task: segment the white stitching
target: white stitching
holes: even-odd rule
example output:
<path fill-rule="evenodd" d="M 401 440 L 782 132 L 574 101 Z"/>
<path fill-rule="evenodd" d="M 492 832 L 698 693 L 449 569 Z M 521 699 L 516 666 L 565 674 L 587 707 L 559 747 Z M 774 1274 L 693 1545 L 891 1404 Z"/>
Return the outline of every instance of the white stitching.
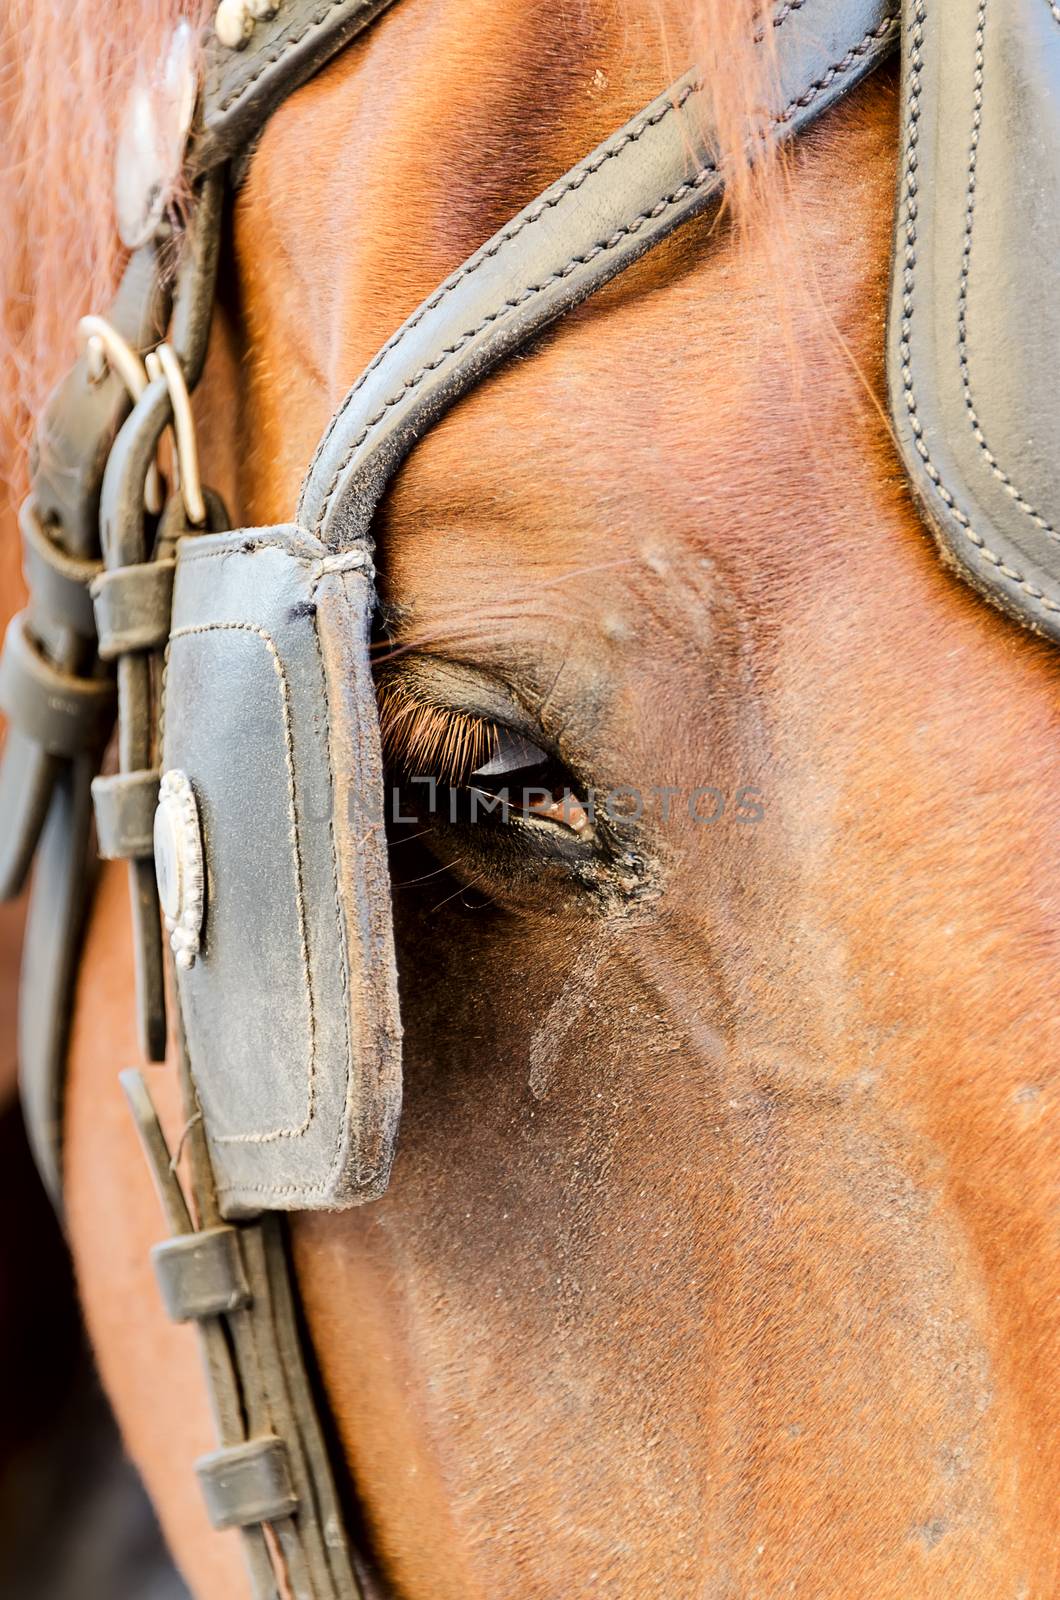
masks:
<path fill-rule="evenodd" d="M 353 1067 L 353 1045 L 347 980 L 344 961 L 341 966 L 346 1044 L 345 1076 L 342 1092 L 342 1106 L 335 1143 L 324 1178 L 315 1184 L 295 1183 L 280 1186 L 273 1182 L 254 1184 L 239 1180 L 217 1184 L 218 1192 L 312 1198 L 329 1191 L 340 1163 L 346 1130 L 346 1110 Z M 304 1137 L 315 1114 L 315 1018 L 313 992 L 310 982 L 302 889 L 302 868 L 293 795 L 293 754 L 287 708 L 288 689 L 280 658 L 274 648 L 274 661 L 283 689 L 285 737 L 288 743 L 288 774 L 291 787 L 291 808 L 298 872 L 298 897 L 303 958 L 311 1020 L 310 1108 L 301 1128 L 267 1135 L 222 1136 L 208 1135 L 216 1144 L 276 1142 L 280 1137 Z M 254 540 L 251 549 L 233 539 L 223 548 L 180 550 L 180 564 L 218 559 L 235 554 L 252 554 L 261 549 L 278 549 L 303 566 L 320 566 L 322 575 L 331 569 L 325 560 L 298 556 L 279 540 Z M 267 638 L 263 631 L 248 623 L 222 622 L 198 626 L 190 625 L 174 631 L 166 648 L 162 690 L 159 739 L 161 744 L 164 731 L 165 695 L 170 647 L 175 639 L 184 635 L 224 628 L 240 628 Z M 333 823 L 329 815 L 332 871 L 340 938 L 342 933 L 340 892 Z M 327 702 L 326 680 L 318 630 L 314 627 L 314 639 L 324 698 Z M 325 746 L 332 797 L 336 791 L 329 734 Z M 355 565 L 351 559 L 340 558 L 340 571 Z"/>
<path fill-rule="evenodd" d="M 324 1177 L 314 1184 L 298 1182 L 280 1186 L 274 1182 L 254 1184 L 239 1180 L 217 1186 L 220 1193 L 239 1193 L 290 1197 L 296 1195 L 307 1199 L 325 1193 L 331 1188 L 341 1160 L 343 1142 L 347 1132 L 346 1112 L 350 1096 L 350 1086 L 353 1069 L 353 1044 L 344 941 L 344 933 L 337 853 L 334 835 L 333 816 L 336 787 L 331 753 L 330 722 L 328 717 L 325 739 L 327 761 L 332 800 L 328 823 L 335 905 L 340 944 L 344 952 L 339 962 L 342 987 L 346 1059 L 341 1108 L 334 1148 Z M 328 705 L 327 684 L 318 628 L 313 629 L 324 705 Z M 313 585 L 312 593 L 315 600 L 318 579 Z"/>
<path fill-rule="evenodd" d="M 297 47 L 313 31 L 324 24 L 332 12 L 340 6 L 346 4 L 348 0 L 331 0 L 326 6 L 312 17 L 299 34 L 283 41 L 278 49 L 265 55 L 257 69 L 240 87 L 226 98 L 218 102 L 217 113 L 225 113 L 237 106 L 266 72 L 284 58 L 288 52 Z M 370 5 L 364 4 L 358 10 L 373 9 Z"/>
<path fill-rule="evenodd" d="M 618 156 L 629 144 L 637 142 L 651 128 L 662 122 L 672 111 L 681 109 L 690 97 L 702 90 L 702 82 L 697 80 L 687 85 L 678 97 L 647 117 L 596 156 L 579 164 L 556 191 L 543 197 L 535 209 L 520 216 L 489 243 L 474 254 L 425 302 L 421 305 L 380 349 L 349 390 L 328 425 L 314 452 L 304 481 L 308 484 L 330 438 L 358 392 L 385 357 L 391 353 L 418 324 L 464 281 L 524 230 L 538 221 L 611 159 Z"/>
<path fill-rule="evenodd" d="M 615 248 L 647 222 L 654 221 L 717 174 L 717 164 L 708 163 L 674 191 L 618 229 L 605 241 L 592 246 L 584 255 L 572 257 L 563 267 L 538 284 L 529 286 L 519 295 L 485 316 L 478 326 L 460 335 L 457 340 L 406 380 L 400 391 L 388 399 L 351 443 L 336 468 L 328 485 L 312 532 L 319 537 L 341 479 L 354 455 L 391 408 L 397 404 L 429 374 L 441 366 L 491 324 L 509 316 L 514 310 L 606 252 Z M 894 25 L 894 16 L 889 16 L 879 25 L 870 31 L 837 62 L 771 119 L 774 126 L 778 127 L 789 121 L 797 108 L 807 107 L 839 76 L 864 54 L 873 41 L 884 38 Z M 333 419 L 317 451 L 317 457 L 356 391 L 379 361 L 432 305 L 429 301 L 415 319 L 406 324 L 389 347 L 385 346 L 354 387 Z M 670 110 L 683 103 L 701 86 L 697 83 L 689 86 L 679 102 L 672 102 L 654 117 L 657 123 Z M 543 214 L 540 210 L 521 220 L 517 228 L 509 233 L 509 238 Z M 459 274 L 433 300 L 435 306 L 457 285 Z M 550 203 L 555 203 L 588 176 L 587 171 Z M 488 253 L 496 254 L 506 239 L 502 235 Z M 482 256 L 466 264 L 469 271 L 481 264 Z M 635 133 L 638 139 L 648 126 L 645 121 Z M 306 481 L 312 476 L 312 464 Z"/>
<path fill-rule="evenodd" d="M 967 341 L 967 305 L 976 199 L 978 153 L 983 97 L 984 55 L 984 35 L 987 0 L 979 0 L 976 23 L 972 127 L 968 158 L 965 224 L 961 258 L 958 303 L 958 347 L 963 399 L 971 431 L 993 475 L 1005 488 L 1019 508 L 1049 537 L 1060 540 L 1060 534 L 1022 494 L 1012 479 L 1002 468 L 987 443 L 973 397 Z"/>
<path fill-rule="evenodd" d="M 343 1007 L 346 1042 L 346 1061 L 341 1110 L 335 1147 L 324 1178 L 312 1185 L 301 1182 L 278 1185 L 274 1182 L 254 1184 L 239 1180 L 217 1185 L 219 1193 L 229 1194 L 233 1193 L 292 1197 L 313 1198 L 330 1191 L 341 1160 L 343 1143 L 347 1133 L 347 1111 L 353 1067 L 353 1047 L 352 1024 L 345 958 L 340 963 L 344 1003 Z M 336 786 L 331 751 L 329 719 L 326 741 L 327 761 L 333 801 L 332 812 L 329 816 L 329 831 L 336 912 L 339 923 L 340 941 L 344 937 L 338 857 L 334 835 L 333 814 Z M 324 703 L 328 705 L 327 682 L 318 628 L 314 632 Z M 319 581 L 326 573 L 322 571 L 312 588 L 314 599 Z"/>
<path fill-rule="evenodd" d="M 182 568 L 192 563 L 224 558 L 236 555 L 252 555 L 263 549 L 277 549 L 284 553 L 291 561 L 308 568 L 318 564 L 323 557 L 304 555 L 292 550 L 289 545 L 279 540 L 254 539 L 244 530 L 240 530 L 238 538 L 229 539 L 223 547 L 188 550 L 186 544 L 182 545 L 179 560 Z"/>
<path fill-rule="evenodd" d="M 912 375 L 910 341 L 914 306 L 913 293 L 915 279 L 918 203 L 918 153 L 923 34 L 926 11 L 925 0 L 914 0 L 913 19 L 909 37 L 908 100 L 906 137 L 907 153 L 903 192 L 905 246 L 903 259 L 899 354 L 903 396 L 916 449 L 932 486 L 980 557 L 1026 591 L 1035 605 L 1049 613 L 1060 613 L 1060 604 L 1050 600 L 1038 586 L 1031 583 L 988 547 L 947 489 L 924 441 Z"/>
<path fill-rule="evenodd" d="M 339 874 L 339 863 L 335 837 L 334 818 L 337 790 L 331 744 L 331 705 L 319 629 L 314 619 L 313 633 L 320 679 L 321 702 L 325 709 L 324 724 L 324 742 L 328 771 L 330 798 L 327 821 L 336 919 L 339 945 L 339 965 L 342 993 L 345 1042 L 345 1073 L 335 1148 L 325 1177 L 319 1184 L 321 1191 L 329 1187 L 341 1159 L 343 1141 L 347 1131 L 347 1108 L 350 1098 L 354 1049 L 348 976 L 347 972 L 349 940 L 344 917 Z M 316 604 L 317 589 L 324 574 L 318 573 L 311 587 L 312 601 Z"/>
<path fill-rule="evenodd" d="M 704 89 L 702 80 L 696 79 L 686 85 L 679 95 L 645 117 L 627 132 L 618 136 L 602 150 L 577 165 L 555 191 L 541 198 L 535 209 L 527 211 L 466 261 L 440 289 L 413 314 L 382 347 L 350 389 L 329 424 L 314 453 L 305 477 L 306 486 L 311 481 L 314 470 L 333 432 L 356 394 L 384 358 L 433 310 L 468 277 L 526 228 L 534 224 L 605 165 L 659 124 L 672 112 L 681 110 L 690 98 Z M 807 0 L 789 0 L 773 18 L 773 27 L 777 32 L 792 14 L 801 9 Z M 756 35 L 756 42 L 761 42 L 764 34 Z M 330 485 L 326 499 L 333 492 Z"/>

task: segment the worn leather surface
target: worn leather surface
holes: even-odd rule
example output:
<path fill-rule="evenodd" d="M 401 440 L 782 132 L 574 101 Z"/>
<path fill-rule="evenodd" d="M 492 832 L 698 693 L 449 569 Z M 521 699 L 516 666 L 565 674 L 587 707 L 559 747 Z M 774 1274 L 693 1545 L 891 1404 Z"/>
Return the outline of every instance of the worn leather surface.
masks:
<path fill-rule="evenodd" d="M 192 176 L 214 169 L 244 152 L 280 103 L 377 18 L 395 0 L 282 0 L 274 17 L 258 20 L 246 45 L 238 51 L 224 47 L 212 33 L 207 37 L 202 95 L 188 161 Z"/>
<path fill-rule="evenodd" d="M 174 568 L 172 560 L 160 559 L 112 569 L 101 573 L 93 582 L 91 592 L 97 636 L 97 648 L 101 660 L 112 660 L 125 653 L 162 647 L 168 638 Z"/>
<path fill-rule="evenodd" d="M 69 556 L 41 520 L 32 495 L 22 504 L 19 514 L 24 576 L 39 616 L 42 611 L 56 626 L 66 628 L 88 641 L 95 636 L 95 625 L 89 586 L 102 568 L 97 560 Z"/>
<path fill-rule="evenodd" d="M 98 509 L 104 469 L 117 431 L 130 410 L 130 400 L 119 378 L 111 372 L 100 382 L 92 382 L 86 355 L 81 355 L 51 394 L 42 414 L 32 452 L 34 499 L 23 515 L 24 528 L 31 517 L 47 535 L 56 555 L 93 561 L 99 550 Z M 21 890 L 44 823 L 58 770 L 56 762 L 33 739 L 14 729 L 9 730 L 0 767 L 0 896 L 8 898 Z M 159 276 L 156 248 L 150 244 L 131 256 L 106 316 L 138 352 L 160 337 L 170 305 L 170 292 Z M 32 586 L 29 607 L 30 631 L 56 666 L 67 673 L 81 672 L 91 661 L 92 645 L 82 632 L 80 617 L 72 627 L 67 600 L 56 615 L 49 607 L 50 590 Z M 52 985 L 43 974 L 27 976 L 26 995 Z M 36 959 L 48 960 L 47 949 L 42 946 Z M 40 1070 L 58 1071 L 52 1062 Z"/>
<path fill-rule="evenodd" d="M 712 145 L 708 91 L 691 73 L 563 177 L 495 235 L 424 302 L 381 351 L 344 399 L 314 457 L 299 500 L 298 523 L 336 550 L 365 535 L 380 494 L 409 449 L 451 404 L 502 358 L 618 273 L 690 217 L 716 201 L 722 188 Z M 777 63 L 772 119 L 778 137 L 790 136 L 846 92 L 893 46 L 897 37 L 896 6 L 888 0 L 805 0 L 802 5 L 780 4 L 772 14 Z"/>
<path fill-rule="evenodd" d="M 133 403 L 120 378 L 110 370 L 100 382 L 92 379 L 87 355 L 82 354 L 55 388 L 44 407 L 33 448 L 32 475 L 36 514 L 51 530 L 55 542 L 70 555 L 91 558 L 99 554 L 98 505 L 104 470 L 116 435 Z M 157 247 L 150 243 L 131 256 L 105 317 L 139 354 L 160 340 L 171 307 L 171 287 L 160 267 Z"/>
<path fill-rule="evenodd" d="M 891 406 L 899 448 L 921 508 L 943 554 L 981 594 L 1034 631 L 1060 641 L 1060 400 L 1056 374 L 1060 337 L 1060 7 L 1047 0 L 904 0 L 902 146 L 888 351 Z"/>
<path fill-rule="evenodd" d="M 97 761 L 84 755 L 64 763 L 28 734 L 10 727 L 0 767 L 0 896 L 18 893 L 36 853 L 28 930 L 23 948 L 19 1032 L 19 1085 L 27 1131 L 45 1184 L 56 1202 L 59 1196 L 61 1116 L 67 1038 L 86 897 L 91 885 L 91 810 L 89 785 Z M 46 530 L 56 552 L 84 561 L 93 561 L 99 550 L 98 512 L 102 479 L 113 441 L 130 408 L 130 399 L 116 374 L 94 383 L 83 354 L 53 392 L 44 410 L 34 446 L 32 515 Z M 131 256 L 107 317 L 138 352 L 160 338 L 169 309 L 171 292 L 159 269 L 156 247 L 150 244 Z M 65 604 L 57 615 L 49 609 L 50 591 L 33 589 L 29 608 L 30 628 L 52 663 L 65 674 L 93 674 L 94 648 Z"/>
<path fill-rule="evenodd" d="M 400 1104 L 399 1036 L 376 708 L 366 649 L 373 596 L 370 566 L 329 558 L 322 546 L 289 528 L 186 539 L 179 547 L 163 705 L 163 767 L 183 769 L 191 779 L 200 810 L 207 880 L 202 952 L 192 969 L 179 973 L 179 991 L 192 1072 L 201 1101 L 224 1215 L 279 1209 L 337 1207 L 377 1195 L 387 1181 Z"/>

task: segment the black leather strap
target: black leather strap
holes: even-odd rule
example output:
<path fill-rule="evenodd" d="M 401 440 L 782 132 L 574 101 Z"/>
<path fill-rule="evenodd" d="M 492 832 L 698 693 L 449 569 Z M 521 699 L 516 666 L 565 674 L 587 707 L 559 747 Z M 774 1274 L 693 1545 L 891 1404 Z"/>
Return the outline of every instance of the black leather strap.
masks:
<path fill-rule="evenodd" d="M 41 522 L 53 530 L 54 540 L 71 555 L 92 559 L 98 554 L 98 504 L 104 469 L 115 435 L 133 403 L 120 377 L 110 370 L 100 379 L 94 377 L 87 355 L 81 356 L 49 397 L 38 427 L 31 466 L 36 509 Z M 106 311 L 106 319 L 136 352 L 144 352 L 161 338 L 169 312 L 171 298 L 168 277 L 161 271 L 156 247 L 151 243 L 131 256 L 114 299 Z"/>
<path fill-rule="evenodd" d="M 19 525 L 22 538 L 24 573 L 36 610 L 90 642 L 95 638 L 95 625 L 89 586 L 101 571 L 101 562 L 69 555 L 40 519 L 34 498 L 30 496 L 24 501 L 19 514 Z"/>
<path fill-rule="evenodd" d="M 448 407 L 506 355 L 521 346 L 551 321 L 594 292 L 685 221 L 716 201 L 723 187 L 709 130 L 707 98 L 695 74 L 685 77 L 531 204 L 472 256 L 414 313 L 358 379 L 331 422 L 311 465 L 300 499 L 298 522 L 334 549 L 365 536 L 382 490 L 410 448 Z M 894 0 L 805 0 L 801 6 L 780 5 L 773 22 L 778 69 L 772 120 L 778 139 L 790 136 L 831 105 L 877 63 L 897 41 Z"/>
<path fill-rule="evenodd" d="M 96 762 L 88 756 L 59 764 L 35 860 L 33 886 L 23 944 L 22 983 L 32 993 L 32 1003 L 21 1002 L 18 1015 L 19 1089 L 27 1134 L 41 1177 L 54 1203 L 59 1207 L 61 1191 L 61 1142 L 65 1059 L 71 1014 L 70 998 L 77 971 L 85 910 L 93 882 L 95 861 L 90 848 L 91 801 L 90 784 Z"/>
<path fill-rule="evenodd" d="M 274 1435 L 265 1435 L 242 1443 L 221 1448 L 199 1459 L 195 1467 L 211 1522 L 216 1529 L 240 1528 L 264 1524 L 283 1524 L 298 1508 L 298 1498 L 293 1487 L 286 1449 L 282 1440 Z"/>
<path fill-rule="evenodd" d="M 178 1024 L 178 1046 L 188 1123 L 185 1134 L 195 1211 L 194 1220 L 143 1079 L 135 1070 L 120 1076 L 173 1238 L 153 1252 L 169 1314 L 197 1325 L 219 1446 L 195 1465 L 214 1526 L 239 1528 L 255 1600 L 280 1600 L 281 1589 L 269 1548 L 279 1548 L 286 1580 L 281 1591 L 300 1600 L 358 1600 L 361 1592 L 353 1571 L 332 1476 L 313 1401 L 291 1299 L 290 1277 L 280 1219 L 270 1214 L 235 1227 L 223 1227 L 219 1216 L 215 1182 Z"/>
<path fill-rule="evenodd" d="M 175 562 L 170 559 L 143 562 L 103 572 L 94 580 L 91 593 L 98 639 L 98 652 L 101 660 L 108 661 L 125 654 L 164 647 L 168 638 Z"/>
<path fill-rule="evenodd" d="M 1056 379 L 1060 344 L 1060 7 L 1045 0 L 904 0 L 901 168 L 888 348 L 891 406 L 899 448 L 919 503 L 944 556 L 986 598 L 1035 631 L 1060 641 L 1060 387 Z"/>
<path fill-rule="evenodd" d="M 115 701 L 114 683 L 106 678 L 84 678 L 54 665 L 35 642 L 29 630 L 25 611 L 11 620 L 5 639 L 5 646 L 0 662 L 0 707 L 11 724 L 50 755 L 72 757 L 88 751 L 100 752 L 113 722 Z"/>
<path fill-rule="evenodd" d="M 93 378 L 87 357 L 81 356 L 49 397 L 38 428 L 31 461 L 34 494 L 22 517 L 34 521 L 28 539 L 37 547 L 26 571 L 32 582 L 35 564 L 71 558 L 55 585 L 47 577 L 43 586 L 31 586 L 29 632 L 53 666 L 68 675 L 91 669 L 92 645 L 83 630 L 89 620 L 87 592 L 82 607 L 64 583 L 82 562 L 86 579 L 98 554 L 98 512 L 101 483 L 111 445 L 132 401 L 119 377 L 110 371 L 101 379 Z M 0 767 L 0 896 L 7 898 L 20 891 L 44 823 L 58 769 L 57 759 L 17 728 L 9 730 Z M 171 295 L 162 278 L 154 245 L 148 245 L 131 256 L 106 318 L 136 351 L 143 350 L 162 335 Z M 53 987 L 45 975 L 26 969 L 25 992 L 30 995 Z M 38 961 L 48 961 L 47 947 L 40 947 Z M 56 947 L 67 934 L 62 928 L 56 932 Z"/>
<path fill-rule="evenodd" d="M 178 1234 L 153 1247 L 151 1257 L 163 1302 L 172 1321 L 184 1322 L 233 1312 L 249 1304 L 251 1297 L 239 1243 L 238 1228 L 222 1225 L 186 1234 Z"/>
<path fill-rule="evenodd" d="M 97 852 L 102 859 L 119 860 L 145 860 L 153 864 L 153 827 L 159 792 L 160 774 L 157 769 L 149 769 L 99 776 L 93 780 L 92 789 L 97 835 Z"/>

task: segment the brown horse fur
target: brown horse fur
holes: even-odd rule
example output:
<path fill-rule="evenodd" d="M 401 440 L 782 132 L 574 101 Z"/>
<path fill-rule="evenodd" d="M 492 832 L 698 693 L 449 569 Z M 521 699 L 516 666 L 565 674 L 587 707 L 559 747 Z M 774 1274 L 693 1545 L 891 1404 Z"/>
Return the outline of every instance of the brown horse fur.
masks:
<path fill-rule="evenodd" d="M 813 1596 L 815 1600 L 1043 1600 L 1057 1594 L 1056 1366 L 1055 1135 L 1049 1122 L 1060 1018 L 1060 752 L 1053 653 L 986 609 L 940 566 L 909 503 L 881 414 L 881 349 L 895 161 L 894 83 L 881 76 L 802 140 L 769 203 L 775 227 L 693 224 L 481 386 L 416 449 L 382 509 L 378 551 L 396 651 L 451 694 L 454 719 L 504 694 L 586 783 L 759 789 L 762 822 L 694 825 L 683 806 L 620 828 L 622 847 L 590 893 L 554 854 L 448 831 L 393 847 L 406 1050 L 406 1106 L 392 1188 L 370 1208 L 293 1221 L 299 1284 L 328 1403 L 387 1594 L 415 1600 Z M 467 252 L 685 66 L 677 7 L 407 0 L 283 109 L 266 131 L 237 204 L 226 304 L 200 406 L 218 480 L 249 523 L 289 517 L 314 442 L 349 382 L 395 325 Z M 72 1243 L 102 1375 L 185 1573 L 204 1600 L 243 1593 L 237 1548 L 206 1530 L 189 1463 L 211 1441 L 191 1333 L 164 1324 L 146 1261 L 161 1224 L 115 1079 L 133 1053 L 125 884 L 108 872 L 96 900 L 72 1046 L 66 1179 Z M 726 49 L 728 0 L 703 8 Z M 171 1072 L 152 1072 L 179 1133 Z"/>

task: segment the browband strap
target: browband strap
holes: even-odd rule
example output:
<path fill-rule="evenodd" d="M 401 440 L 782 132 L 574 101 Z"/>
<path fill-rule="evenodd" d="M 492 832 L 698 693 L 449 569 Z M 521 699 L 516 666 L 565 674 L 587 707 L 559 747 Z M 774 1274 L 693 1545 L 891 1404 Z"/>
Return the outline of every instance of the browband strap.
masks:
<path fill-rule="evenodd" d="M 366 536 L 379 497 L 409 450 L 447 408 L 510 352 L 527 344 L 541 329 L 601 287 L 682 224 L 719 200 L 724 184 L 711 123 L 709 87 L 691 72 L 532 202 L 457 269 L 409 318 L 354 384 L 329 425 L 309 469 L 298 506 L 298 523 L 334 549 Z M 894 0 L 805 0 L 777 8 L 771 25 L 776 64 L 769 121 L 776 139 L 787 139 L 833 105 L 890 51 L 898 35 Z"/>
<path fill-rule="evenodd" d="M 233 48 L 222 40 L 215 29 L 206 40 L 199 114 L 188 156 L 188 176 L 195 178 L 245 154 L 272 114 L 284 100 L 357 37 L 395 0 L 279 0 L 271 15 L 261 16 L 262 6 L 242 48 Z"/>

